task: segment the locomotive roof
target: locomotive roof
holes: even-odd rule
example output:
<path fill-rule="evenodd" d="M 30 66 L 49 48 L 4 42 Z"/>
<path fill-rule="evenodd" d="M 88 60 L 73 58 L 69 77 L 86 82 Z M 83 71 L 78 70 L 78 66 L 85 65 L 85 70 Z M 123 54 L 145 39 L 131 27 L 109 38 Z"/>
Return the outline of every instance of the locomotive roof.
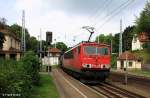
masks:
<path fill-rule="evenodd" d="M 105 46 L 110 47 L 110 45 L 102 43 L 98 44 L 100 43 L 92 42 L 82 42 L 74 46 L 70 49 L 65 52 L 66 53 L 70 51 L 79 46 L 84 45 L 94 45 Z"/>

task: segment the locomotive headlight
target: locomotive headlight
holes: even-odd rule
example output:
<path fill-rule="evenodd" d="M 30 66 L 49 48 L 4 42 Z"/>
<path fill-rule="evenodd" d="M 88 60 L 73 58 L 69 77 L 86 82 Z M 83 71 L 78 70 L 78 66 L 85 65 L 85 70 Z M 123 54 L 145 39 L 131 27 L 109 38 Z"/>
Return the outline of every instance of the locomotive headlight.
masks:
<path fill-rule="evenodd" d="M 83 64 L 82 66 L 85 68 L 91 68 L 93 66 L 90 64 Z"/>
<path fill-rule="evenodd" d="M 110 68 L 110 65 L 109 64 L 105 64 L 104 63 L 103 68 Z"/>

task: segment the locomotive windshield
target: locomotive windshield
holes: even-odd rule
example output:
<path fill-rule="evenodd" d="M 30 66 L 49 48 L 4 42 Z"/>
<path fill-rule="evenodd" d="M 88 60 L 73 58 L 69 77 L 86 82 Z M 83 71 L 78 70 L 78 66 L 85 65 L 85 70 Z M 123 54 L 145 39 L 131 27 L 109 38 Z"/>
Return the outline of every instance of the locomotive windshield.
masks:
<path fill-rule="evenodd" d="M 87 54 L 92 55 L 96 55 L 97 54 L 96 51 L 97 51 L 96 47 L 92 46 L 87 46 L 85 47 L 84 48 L 84 52 Z"/>
<path fill-rule="evenodd" d="M 108 55 L 109 54 L 108 49 L 109 48 L 102 47 L 98 47 L 100 48 L 93 46 L 87 46 L 85 47 L 84 48 L 84 52 L 89 55 L 98 55 L 96 54 L 101 55 Z"/>
<path fill-rule="evenodd" d="M 98 48 L 98 54 L 103 55 L 108 55 L 108 48 Z"/>

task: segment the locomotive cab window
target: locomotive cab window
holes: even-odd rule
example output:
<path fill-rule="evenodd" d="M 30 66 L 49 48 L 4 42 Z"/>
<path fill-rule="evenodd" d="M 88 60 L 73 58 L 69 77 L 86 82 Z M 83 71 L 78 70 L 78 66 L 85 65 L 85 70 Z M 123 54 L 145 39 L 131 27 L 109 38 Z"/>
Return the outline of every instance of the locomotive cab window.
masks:
<path fill-rule="evenodd" d="M 73 58 L 73 51 L 71 50 L 72 51 L 68 51 L 68 52 L 64 54 L 64 58 L 66 59 L 70 59 Z"/>
<path fill-rule="evenodd" d="M 98 54 L 103 55 L 108 55 L 109 53 L 108 52 L 108 48 L 99 48 L 98 50 Z"/>
<path fill-rule="evenodd" d="M 97 54 L 96 51 L 97 51 L 96 47 L 92 46 L 87 46 L 83 48 L 85 49 L 84 50 L 85 54 L 92 55 L 96 55 Z"/>

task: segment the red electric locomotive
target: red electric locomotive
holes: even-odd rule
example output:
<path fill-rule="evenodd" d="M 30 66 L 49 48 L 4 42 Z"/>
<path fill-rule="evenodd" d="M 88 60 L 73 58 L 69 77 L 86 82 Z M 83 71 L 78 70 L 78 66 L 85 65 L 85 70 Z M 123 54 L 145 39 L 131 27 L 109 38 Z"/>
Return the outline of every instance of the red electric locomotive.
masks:
<path fill-rule="evenodd" d="M 88 80 L 88 82 L 98 81 L 105 81 L 105 79 L 109 76 L 110 66 L 110 46 L 106 44 L 99 44 L 95 42 L 82 42 L 70 49 L 64 53 L 61 59 L 62 59 L 62 68 L 66 71 L 73 75 L 74 77 L 78 78 L 83 82 L 85 82 L 85 80 Z"/>

